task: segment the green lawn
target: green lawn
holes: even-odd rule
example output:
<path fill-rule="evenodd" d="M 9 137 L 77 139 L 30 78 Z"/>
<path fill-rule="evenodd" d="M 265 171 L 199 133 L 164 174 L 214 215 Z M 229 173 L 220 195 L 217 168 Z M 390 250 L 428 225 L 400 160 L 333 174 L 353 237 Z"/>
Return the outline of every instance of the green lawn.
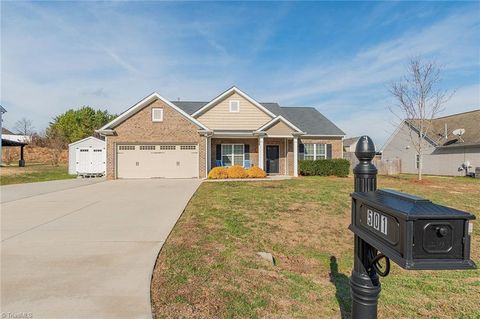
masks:
<path fill-rule="evenodd" d="M 68 176 L 67 167 L 64 163 L 58 166 L 53 166 L 49 164 L 37 164 L 33 163 L 23 167 L 13 166 L 1 167 L 2 173 L 0 177 L 0 185 L 6 185 L 13 184 L 37 182 L 46 181 L 75 178 L 75 176 L 69 175 Z"/>
<path fill-rule="evenodd" d="M 353 186 L 353 178 L 308 177 L 283 181 L 203 183 L 189 204 L 160 253 L 154 272 L 152 283 L 152 303 L 155 318 L 349 318 L 351 303 L 348 281 L 352 267 L 352 234 L 347 228 L 350 222 L 350 194 Z M 480 318 L 480 271 L 406 271 L 394 265 L 389 276 L 381 279 L 382 291 L 379 306 L 379 318 Z M 455 207 L 480 215 L 480 181 L 466 178 L 428 177 L 421 183 L 416 182 L 413 176 L 386 177 L 380 176 L 378 188 L 392 188 L 430 198 L 435 202 Z M 480 225 L 475 225 L 472 243 L 473 259 L 479 263 L 480 249 Z M 259 251 L 271 252 L 277 260 L 275 267 L 255 255 Z"/>

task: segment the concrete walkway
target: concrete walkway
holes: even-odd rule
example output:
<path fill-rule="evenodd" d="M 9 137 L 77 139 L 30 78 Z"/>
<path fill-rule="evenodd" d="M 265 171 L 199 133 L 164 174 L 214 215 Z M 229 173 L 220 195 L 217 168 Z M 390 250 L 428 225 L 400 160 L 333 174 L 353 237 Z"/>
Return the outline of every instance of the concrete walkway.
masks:
<path fill-rule="evenodd" d="M 1 255 L 1 312 L 7 316 L 20 313 L 28 313 L 34 318 L 151 318 L 150 293 L 151 275 L 158 252 L 187 203 L 199 185 L 200 180 L 120 180 L 104 182 L 31 196 L 1 203 L 1 236 L 2 240 Z"/>

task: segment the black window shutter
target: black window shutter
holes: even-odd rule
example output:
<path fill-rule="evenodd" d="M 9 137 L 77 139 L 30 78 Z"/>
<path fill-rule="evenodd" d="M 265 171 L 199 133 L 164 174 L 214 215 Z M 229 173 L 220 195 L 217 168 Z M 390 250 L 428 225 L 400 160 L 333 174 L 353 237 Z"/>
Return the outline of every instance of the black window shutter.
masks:
<path fill-rule="evenodd" d="M 216 160 L 221 160 L 221 144 L 217 144 L 216 147 Z"/>
<path fill-rule="evenodd" d="M 244 150 L 245 156 L 245 160 L 250 160 L 250 157 L 249 144 L 244 144 Z"/>
<path fill-rule="evenodd" d="M 327 144 L 327 159 L 332 159 L 332 144 Z"/>
<path fill-rule="evenodd" d="M 302 143 L 298 145 L 299 151 L 298 149 L 299 155 L 298 159 L 300 160 L 303 160 L 304 158 L 304 143 L 303 145 Z"/>

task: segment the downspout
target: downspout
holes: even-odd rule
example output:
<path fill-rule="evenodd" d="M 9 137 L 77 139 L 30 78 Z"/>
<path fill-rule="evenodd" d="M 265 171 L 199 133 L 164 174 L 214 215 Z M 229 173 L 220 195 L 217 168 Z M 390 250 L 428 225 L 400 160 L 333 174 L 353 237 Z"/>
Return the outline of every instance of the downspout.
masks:
<path fill-rule="evenodd" d="M 107 176 L 108 170 L 107 165 L 108 167 L 107 163 L 108 155 L 107 156 L 108 149 L 108 145 L 107 136 L 103 136 L 105 137 L 105 150 L 104 154 L 105 166 L 105 170 L 104 174 L 106 178 Z"/>
<path fill-rule="evenodd" d="M 341 159 L 345 158 L 344 157 L 344 147 L 343 140 L 344 142 L 344 137 L 342 137 L 341 142 Z M 333 154 L 332 156 L 333 159 Z M 333 153 L 333 149 L 332 152 Z"/>

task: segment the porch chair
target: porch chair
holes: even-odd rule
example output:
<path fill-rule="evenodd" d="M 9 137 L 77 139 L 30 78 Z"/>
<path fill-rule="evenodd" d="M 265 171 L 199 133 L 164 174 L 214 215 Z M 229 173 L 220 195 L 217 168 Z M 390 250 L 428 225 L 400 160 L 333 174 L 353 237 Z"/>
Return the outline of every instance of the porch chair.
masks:
<path fill-rule="evenodd" d="M 216 167 L 223 167 L 224 165 L 223 166 L 223 161 L 221 160 L 216 160 Z"/>
<path fill-rule="evenodd" d="M 251 161 L 249 160 L 244 160 L 244 168 L 248 169 L 249 168 L 251 167 Z"/>

